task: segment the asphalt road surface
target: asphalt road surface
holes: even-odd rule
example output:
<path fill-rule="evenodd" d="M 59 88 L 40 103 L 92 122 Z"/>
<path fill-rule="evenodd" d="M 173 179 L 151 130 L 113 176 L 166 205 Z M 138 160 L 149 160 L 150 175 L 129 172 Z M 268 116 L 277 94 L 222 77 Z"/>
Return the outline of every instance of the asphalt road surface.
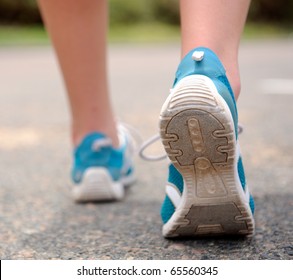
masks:
<path fill-rule="evenodd" d="M 256 206 L 256 234 L 252 239 L 222 238 L 167 240 L 161 236 L 160 206 L 164 197 L 164 186 L 167 174 L 167 162 L 147 163 L 136 157 L 137 183 L 127 191 L 127 195 L 123 202 L 96 204 L 75 204 L 71 198 L 69 173 L 71 165 L 71 152 L 69 112 L 64 88 L 54 54 L 50 47 L 0 48 L 0 255 L 1 259 L 293 259 L 292 231 L 293 171 L 293 39 L 274 41 L 247 41 L 242 43 L 240 53 L 240 65 L 242 77 L 242 94 L 239 101 L 240 121 L 245 128 L 240 140 L 249 187 L 255 198 Z M 162 45 L 112 45 L 109 50 L 109 68 L 112 97 L 118 117 L 135 127 L 145 139 L 158 131 L 158 116 L 162 103 L 168 94 L 179 59 L 179 44 Z M 162 153 L 161 146 L 152 148 L 152 153 Z"/>

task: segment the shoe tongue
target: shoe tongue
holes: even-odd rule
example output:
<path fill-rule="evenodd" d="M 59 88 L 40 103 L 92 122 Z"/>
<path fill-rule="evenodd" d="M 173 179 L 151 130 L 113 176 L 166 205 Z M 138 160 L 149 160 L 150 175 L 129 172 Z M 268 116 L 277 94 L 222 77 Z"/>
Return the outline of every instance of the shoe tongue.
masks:
<path fill-rule="evenodd" d="M 203 47 L 199 47 L 192 50 L 184 57 L 178 67 L 176 74 L 176 78 L 173 86 L 180 80 L 186 76 L 195 74 L 204 75 L 212 79 L 220 76 L 224 76 L 226 72 L 222 64 L 216 54 L 212 50 Z"/>

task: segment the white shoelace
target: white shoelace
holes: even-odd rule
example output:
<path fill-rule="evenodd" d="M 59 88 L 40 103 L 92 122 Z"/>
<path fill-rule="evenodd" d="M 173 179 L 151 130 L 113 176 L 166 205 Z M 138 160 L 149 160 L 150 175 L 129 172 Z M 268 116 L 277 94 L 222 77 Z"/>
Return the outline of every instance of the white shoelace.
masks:
<path fill-rule="evenodd" d="M 145 150 L 150 146 L 156 142 L 160 139 L 160 136 L 161 135 L 157 134 L 151 137 L 142 144 L 139 150 L 139 156 L 143 159 L 147 161 L 159 161 L 167 158 L 167 156 L 165 153 L 161 155 L 158 156 L 154 155 L 147 155 L 145 154 Z"/>
<path fill-rule="evenodd" d="M 117 126 L 119 134 L 120 143 L 124 143 L 126 141 L 125 138 L 127 138 L 128 144 L 128 151 L 130 156 L 132 157 L 136 154 L 137 154 L 139 150 L 139 145 L 140 147 L 142 142 L 142 138 L 137 130 L 132 126 L 126 123 L 119 121 Z"/>

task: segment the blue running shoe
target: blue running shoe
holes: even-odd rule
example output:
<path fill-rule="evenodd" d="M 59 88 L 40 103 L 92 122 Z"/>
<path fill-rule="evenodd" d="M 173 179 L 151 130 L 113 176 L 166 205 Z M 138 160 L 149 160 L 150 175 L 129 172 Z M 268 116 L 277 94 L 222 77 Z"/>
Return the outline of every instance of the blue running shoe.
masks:
<path fill-rule="evenodd" d="M 132 159 L 134 152 L 134 141 L 127 133 L 125 129 L 120 129 L 120 148 L 116 149 L 112 146 L 111 140 L 104 135 L 97 132 L 89 134 L 85 137 L 79 146 L 74 150 L 74 162 L 72 172 L 72 179 L 74 183 L 73 192 L 73 196 L 76 202 L 99 201 L 106 201 L 121 200 L 124 196 L 124 187 L 131 184 L 135 181 Z"/>
<path fill-rule="evenodd" d="M 169 167 L 169 176 L 166 188 L 166 197 L 163 203 L 161 213 L 163 224 L 163 233 L 164 237 L 223 235 L 252 235 L 254 231 L 254 204 L 247 188 L 238 141 L 238 118 L 236 104 L 232 90 L 225 73 L 225 70 L 215 53 L 206 48 L 196 48 L 185 56 L 178 68 L 174 85 L 169 96 L 162 107 L 160 118 L 160 131 L 161 139 L 171 163 Z"/>

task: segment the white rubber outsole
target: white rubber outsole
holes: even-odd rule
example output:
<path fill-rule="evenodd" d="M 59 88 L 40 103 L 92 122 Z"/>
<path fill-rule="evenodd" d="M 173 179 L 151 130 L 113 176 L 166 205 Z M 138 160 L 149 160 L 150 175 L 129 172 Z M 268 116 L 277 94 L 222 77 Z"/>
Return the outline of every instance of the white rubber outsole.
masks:
<path fill-rule="evenodd" d="M 110 201 L 115 201 L 123 199 L 125 192 L 125 186 L 131 185 L 135 180 L 133 174 L 122 178 L 117 182 L 113 181 L 109 173 L 105 168 L 94 167 L 92 168 L 88 168 L 83 175 L 83 179 L 81 183 L 74 186 L 72 191 L 73 197 L 76 202 L 87 202 Z"/>
<path fill-rule="evenodd" d="M 182 175 L 184 180 L 184 188 L 180 202 L 171 218 L 163 227 L 163 235 L 167 237 L 207 235 L 252 235 L 254 231 L 254 220 L 249 204 L 249 191 L 244 192 L 240 182 L 237 167 L 238 158 L 237 153 L 237 146 L 232 116 L 226 103 L 218 92 L 213 82 L 208 77 L 201 75 L 190 75 L 179 81 L 162 107 L 160 118 L 160 128 L 161 138 L 167 154 L 173 164 Z"/>

